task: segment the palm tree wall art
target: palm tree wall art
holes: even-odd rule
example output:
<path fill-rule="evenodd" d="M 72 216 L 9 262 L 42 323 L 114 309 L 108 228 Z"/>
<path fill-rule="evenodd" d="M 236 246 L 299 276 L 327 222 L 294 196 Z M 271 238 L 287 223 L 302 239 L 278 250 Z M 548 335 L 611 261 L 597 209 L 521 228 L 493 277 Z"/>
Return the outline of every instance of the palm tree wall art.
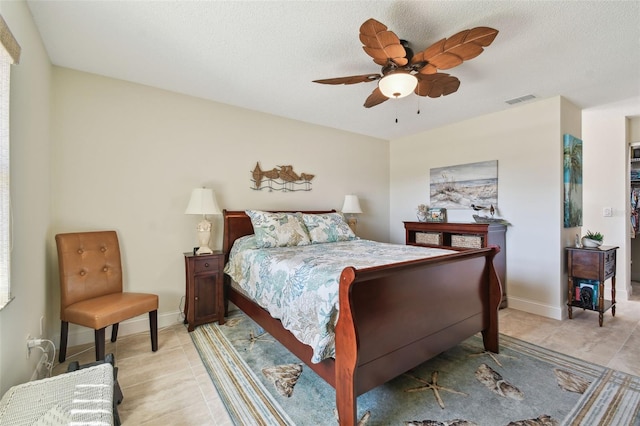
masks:
<path fill-rule="evenodd" d="M 583 206 L 582 197 L 582 140 L 566 133 L 563 139 L 564 189 L 564 227 L 567 228 L 582 226 L 582 215 Z"/>

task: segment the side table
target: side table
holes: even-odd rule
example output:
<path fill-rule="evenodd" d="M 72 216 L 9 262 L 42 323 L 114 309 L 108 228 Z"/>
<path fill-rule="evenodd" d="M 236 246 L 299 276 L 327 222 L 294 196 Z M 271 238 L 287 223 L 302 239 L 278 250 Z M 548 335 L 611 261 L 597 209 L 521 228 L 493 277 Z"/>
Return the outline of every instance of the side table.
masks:
<path fill-rule="evenodd" d="M 597 311 L 599 315 L 599 325 L 602 326 L 604 313 L 610 308 L 615 317 L 616 291 L 615 285 L 616 263 L 616 254 L 617 246 L 602 246 L 598 248 L 578 248 L 570 247 L 566 248 L 567 252 L 568 296 L 568 315 L 571 320 L 574 306 L 587 310 Z M 611 300 L 605 299 L 605 281 L 611 277 Z"/>
<path fill-rule="evenodd" d="M 220 251 L 216 251 L 212 254 L 196 255 L 190 252 L 184 253 L 185 261 L 186 279 L 185 320 L 188 325 L 188 332 L 193 331 L 195 327 L 202 324 L 216 321 L 224 325 L 223 271 L 224 263 L 224 254 Z"/>

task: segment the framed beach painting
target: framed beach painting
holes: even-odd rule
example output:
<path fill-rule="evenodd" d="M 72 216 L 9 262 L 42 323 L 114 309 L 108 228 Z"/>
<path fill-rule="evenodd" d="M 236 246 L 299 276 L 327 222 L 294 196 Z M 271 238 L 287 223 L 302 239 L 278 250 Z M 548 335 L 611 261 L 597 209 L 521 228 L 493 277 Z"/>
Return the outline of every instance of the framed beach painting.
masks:
<path fill-rule="evenodd" d="M 485 161 L 430 169 L 430 206 L 449 209 L 468 209 L 474 206 L 497 207 L 498 179 L 497 160 Z"/>
<path fill-rule="evenodd" d="M 567 228 L 582 226 L 582 213 L 583 207 L 582 192 L 582 140 L 566 133 L 563 138 L 563 163 L 564 197 L 564 227 Z"/>

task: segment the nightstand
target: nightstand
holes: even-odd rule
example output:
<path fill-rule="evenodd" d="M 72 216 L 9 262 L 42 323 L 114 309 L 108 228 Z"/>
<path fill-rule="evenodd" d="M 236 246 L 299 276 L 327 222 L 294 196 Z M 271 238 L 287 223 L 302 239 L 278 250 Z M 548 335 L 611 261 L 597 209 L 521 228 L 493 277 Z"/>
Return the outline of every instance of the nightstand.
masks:
<path fill-rule="evenodd" d="M 597 311 L 599 315 L 599 326 L 602 327 L 604 312 L 610 309 L 615 318 L 616 304 L 616 254 L 617 246 L 602 246 L 598 248 L 567 248 L 568 302 L 567 301 L 569 319 L 573 318 L 573 306 L 585 310 Z M 605 299 L 605 281 L 611 277 L 611 299 Z"/>
<path fill-rule="evenodd" d="M 184 253 L 186 276 L 186 293 L 184 313 L 189 332 L 193 331 L 195 327 L 202 324 L 216 321 L 220 324 L 224 324 L 223 274 L 224 260 L 224 254 L 220 251 L 216 251 L 212 254 L 196 255 L 190 252 Z"/>

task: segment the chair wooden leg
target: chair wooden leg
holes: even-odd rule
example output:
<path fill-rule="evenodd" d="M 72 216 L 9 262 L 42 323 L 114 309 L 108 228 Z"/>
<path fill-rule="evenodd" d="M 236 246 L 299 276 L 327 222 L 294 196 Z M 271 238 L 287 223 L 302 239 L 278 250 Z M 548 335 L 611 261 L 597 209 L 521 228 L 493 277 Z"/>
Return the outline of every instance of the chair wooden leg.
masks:
<path fill-rule="evenodd" d="M 66 358 L 67 343 L 68 335 L 68 322 L 64 321 L 61 321 L 60 343 L 59 352 L 59 363 L 63 363 Z"/>
<path fill-rule="evenodd" d="M 149 312 L 150 331 L 151 337 L 151 344 L 153 352 L 157 351 L 158 347 L 158 340 L 157 333 L 158 335 L 157 318 L 157 309 Z"/>
<path fill-rule="evenodd" d="M 118 333 L 119 323 L 116 323 L 112 325 L 111 342 L 116 342 Z"/>
<path fill-rule="evenodd" d="M 95 331 L 95 347 L 96 361 L 102 361 L 105 357 L 105 333 L 106 327 L 96 330 Z"/>

